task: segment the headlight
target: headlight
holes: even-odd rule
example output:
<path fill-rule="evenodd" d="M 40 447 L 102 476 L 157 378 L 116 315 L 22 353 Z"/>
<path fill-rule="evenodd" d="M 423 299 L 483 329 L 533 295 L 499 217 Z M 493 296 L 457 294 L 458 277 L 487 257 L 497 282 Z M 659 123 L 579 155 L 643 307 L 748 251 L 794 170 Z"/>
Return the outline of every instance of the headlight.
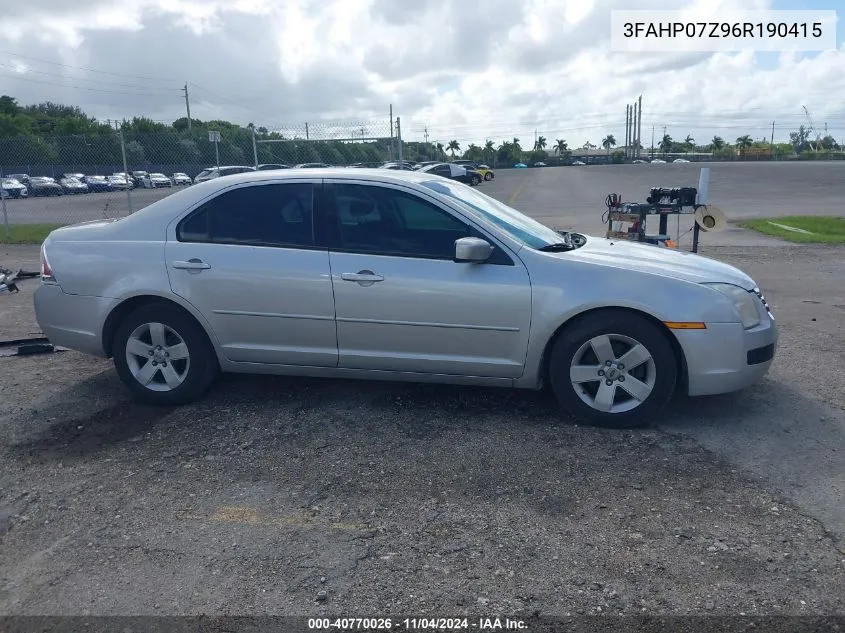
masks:
<path fill-rule="evenodd" d="M 758 311 L 754 294 L 736 285 L 725 283 L 708 283 L 703 284 L 723 294 L 732 301 L 741 319 L 744 329 L 750 329 L 760 324 L 760 316 Z"/>

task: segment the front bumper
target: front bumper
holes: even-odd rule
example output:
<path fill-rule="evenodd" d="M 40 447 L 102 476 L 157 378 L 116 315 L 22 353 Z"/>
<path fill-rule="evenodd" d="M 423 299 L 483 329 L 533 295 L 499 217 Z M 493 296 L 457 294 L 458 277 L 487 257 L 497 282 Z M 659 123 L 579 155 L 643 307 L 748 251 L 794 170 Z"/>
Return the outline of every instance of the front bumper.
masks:
<path fill-rule="evenodd" d="M 36 319 L 43 333 L 54 345 L 65 347 L 91 355 L 105 357 L 102 341 L 102 325 L 108 312 L 112 299 L 97 297 L 66 294 L 58 285 L 42 283 L 34 294 L 34 307 Z"/>
<path fill-rule="evenodd" d="M 774 321 L 761 304 L 761 324 L 746 331 L 740 323 L 707 323 L 704 330 L 675 330 L 674 333 L 684 353 L 687 369 L 688 395 L 693 396 L 727 393 L 743 389 L 757 382 L 765 376 L 773 361 L 777 346 L 778 332 Z"/>

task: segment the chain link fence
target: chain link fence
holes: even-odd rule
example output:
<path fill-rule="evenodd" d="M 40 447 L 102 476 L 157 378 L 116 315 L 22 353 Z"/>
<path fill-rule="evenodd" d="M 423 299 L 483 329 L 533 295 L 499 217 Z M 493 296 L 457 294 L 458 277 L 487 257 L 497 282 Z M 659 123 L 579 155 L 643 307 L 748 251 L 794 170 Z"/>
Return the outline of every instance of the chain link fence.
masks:
<path fill-rule="evenodd" d="M 130 122 L 120 129 L 96 135 L 69 135 L 44 138 L 33 136 L 0 138 L 0 173 L 3 219 L 8 239 L 10 229 L 24 225 L 62 225 L 105 218 L 122 217 L 192 184 L 197 176 L 227 172 L 226 167 L 239 167 L 244 170 L 290 168 L 315 164 L 333 166 L 379 166 L 389 161 L 401 159 L 399 121 L 385 120 L 335 123 L 321 122 L 273 128 L 218 125 L 146 130 Z"/>

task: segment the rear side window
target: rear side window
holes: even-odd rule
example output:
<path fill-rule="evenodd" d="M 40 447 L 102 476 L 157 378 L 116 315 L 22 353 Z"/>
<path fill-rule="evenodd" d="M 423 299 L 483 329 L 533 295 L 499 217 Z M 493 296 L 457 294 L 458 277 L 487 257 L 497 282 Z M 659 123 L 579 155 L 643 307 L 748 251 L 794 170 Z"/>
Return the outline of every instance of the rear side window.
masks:
<path fill-rule="evenodd" d="M 314 187 L 311 183 L 287 183 L 246 186 L 227 191 L 208 201 L 179 223 L 177 227 L 177 240 L 184 242 L 196 242 L 291 247 L 314 247 L 313 205 Z"/>

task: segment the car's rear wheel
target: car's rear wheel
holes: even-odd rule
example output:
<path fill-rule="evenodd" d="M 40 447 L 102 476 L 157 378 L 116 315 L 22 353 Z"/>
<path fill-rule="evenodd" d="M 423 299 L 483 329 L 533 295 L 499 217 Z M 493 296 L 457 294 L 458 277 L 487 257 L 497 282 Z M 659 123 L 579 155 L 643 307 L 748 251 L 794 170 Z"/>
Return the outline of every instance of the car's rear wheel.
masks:
<path fill-rule="evenodd" d="M 162 405 L 177 405 L 189 403 L 197 398 L 207 390 L 219 371 L 219 366 L 213 349 L 205 333 L 194 319 L 179 309 L 165 304 L 149 304 L 134 311 L 120 324 L 115 334 L 113 345 L 114 363 L 119 376 L 139 402 Z"/>
<path fill-rule="evenodd" d="M 486 174 L 485 172 L 484 179 L 487 181 L 492 180 L 494 176 L 493 176 L 492 172 L 487 172 Z"/>
<path fill-rule="evenodd" d="M 587 424 L 611 428 L 633 428 L 647 423 L 669 400 L 674 390 L 677 378 L 677 362 L 671 345 L 664 332 L 644 317 L 622 311 L 613 310 L 594 314 L 580 319 L 560 333 L 551 350 L 549 361 L 549 379 L 553 390 L 562 407 L 579 420 Z"/>

